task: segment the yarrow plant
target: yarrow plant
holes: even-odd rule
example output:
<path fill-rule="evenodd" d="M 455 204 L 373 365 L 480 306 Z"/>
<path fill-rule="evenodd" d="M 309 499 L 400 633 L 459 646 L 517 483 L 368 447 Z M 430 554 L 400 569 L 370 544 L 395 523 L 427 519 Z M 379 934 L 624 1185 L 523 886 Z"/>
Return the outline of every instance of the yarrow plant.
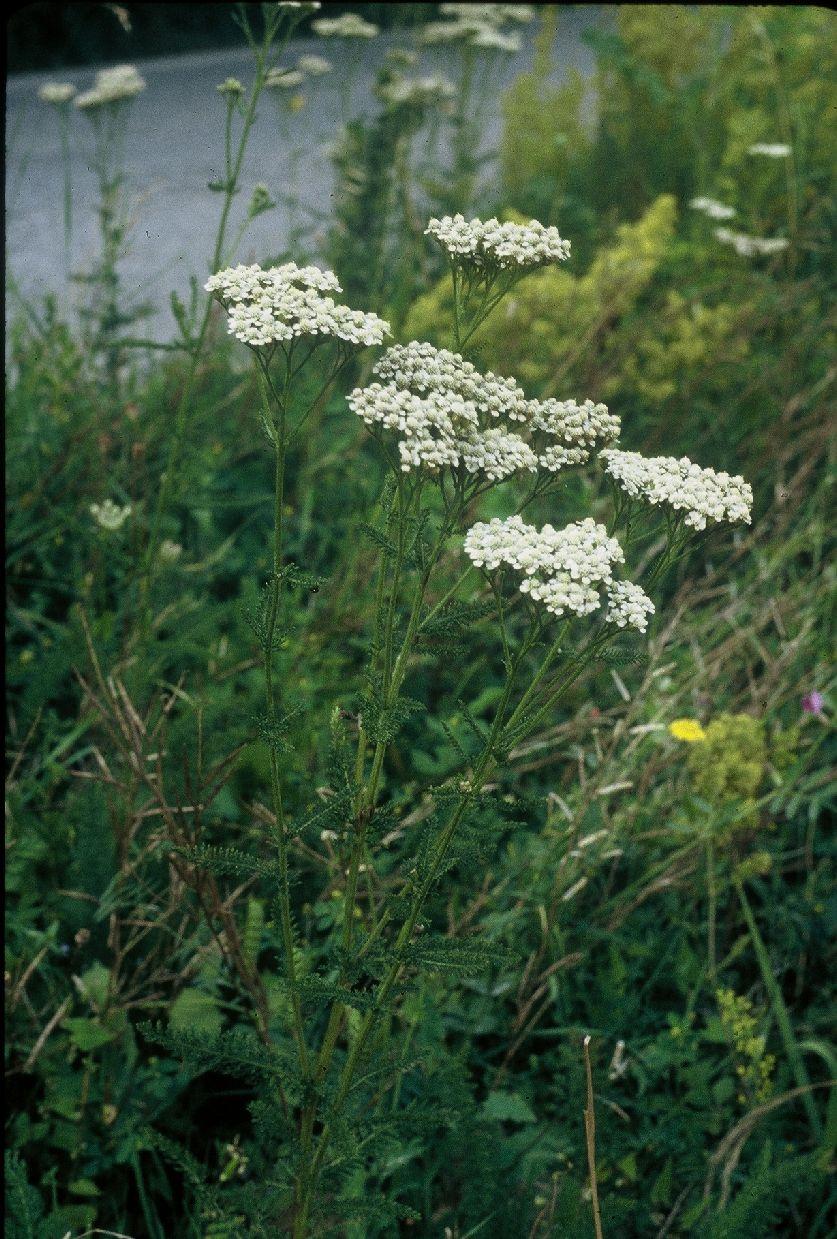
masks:
<path fill-rule="evenodd" d="M 278 903 L 298 1085 L 297 1139 L 289 1201 L 290 1231 L 296 1237 L 308 1235 L 329 1193 L 323 1179 L 332 1145 L 347 1122 L 354 1091 L 389 1005 L 423 955 L 416 934 L 460 829 L 489 799 L 508 752 L 554 712 L 567 688 L 629 630 L 645 634 L 656 604 L 629 572 L 637 544 L 658 536 L 657 508 L 665 512 L 664 548 L 647 574 L 650 585 L 706 526 L 749 520 L 752 494 L 743 479 L 670 458 L 649 458 L 616 449 L 620 419 L 595 399 L 532 400 L 514 378 L 479 369 L 467 355 L 468 340 L 516 282 L 529 273 L 568 258 L 570 246 L 554 228 L 456 218 L 429 221 L 427 232 L 448 254 L 457 308 L 450 350 L 419 341 L 392 345 L 377 359 L 369 382 L 350 391 L 348 405 L 375 438 L 389 472 L 371 533 L 381 552 L 364 696 L 356 717 L 355 753 L 342 790 L 309 825 L 338 854 L 346 875 L 345 912 L 330 977 L 303 979 L 297 971 L 289 857 L 295 827 L 286 807 L 286 754 L 281 737 L 288 706 L 274 664 L 283 628 L 282 591 L 306 578 L 283 554 L 286 451 L 345 363 L 360 349 L 382 345 L 390 329 L 380 317 L 339 303 L 340 283 L 332 272 L 290 262 L 270 268 L 240 265 L 219 270 L 205 288 L 226 310 L 229 332 L 252 351 L 263 394 L 262 421 L 275 455 L 273 568 L 262 609 L 252 622 L 262 651 L 267 715 L 261 733 L 268 748 L 279 892 Z M 478 571 L 485 585 L 484 611 L 492 617 L 502 649 L 503 677 L 491 724 L 475 731 L 476 749 L 461 749 L 462 767 L 433 792 L 439 806 L 426 840 L 411 857 L 408 849 L 393 892 L 374 897 L 375 842 L 388 813 L 385 793 L 389 745 L 413 707 L 403 693 L 416 647 L 438 625 L 453 625 L 466 603 L 466 583 Z M 612 483 L 613 515 L 607 524 L 586 512 L 562 527 L 525 521 L 522 509 L 558 494 L 571 470 L 595 468 L 597 459 Z M 459 555 L 465 568 L 455 585 L 431 603 L 433 583 L 443 557 Z M 509 516 L 473 520 L 480 497 L 504 484 Z M 322 1024 L 308 1022 L 306 994 L 329 999 Z M 361 958 L 372 988 L 360 1003 L 351 991 Z M 335 716 L 335 735 L 343 736 L 344 724 Z"/>

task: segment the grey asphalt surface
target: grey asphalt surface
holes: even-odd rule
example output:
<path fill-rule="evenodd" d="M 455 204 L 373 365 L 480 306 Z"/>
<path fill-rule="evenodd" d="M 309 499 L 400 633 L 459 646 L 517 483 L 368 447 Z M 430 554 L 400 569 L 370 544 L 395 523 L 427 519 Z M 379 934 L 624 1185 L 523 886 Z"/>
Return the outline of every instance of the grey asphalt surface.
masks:
<path fill-rule="evenodd" d="M 228 75 L 249 82 L 253 66 L 246 48 L 137 61 L 148 88 L 133 104 L 128 129 L 126 180 L 131 203 L 131 230 L 120 270 L 128 301 L 154 302 L 155 314 L 138 329 L 141 336 L 163 340 L 172 333 L 169 291 L 186 293 L 192 273 L 204 280 L 223 199 L 207 189 L 207 182 L 223 175 L 223 103 L 215 88 Z M 82 286 L 68 278 L 63 229 L 63 172 L 57 116 L 36 97 L 44 80 L 71 80 L 82 91 L 92 83 L 93 70 L 16 75 L 7 80 L 6 159 L 6 220 L 7 270 L 25 297 L 38 300 L 50 290 L 62 297 L 62 309 L 72 317 Z M 274 100 L 265 97 L 252 132 L 236 207 L 240 221 L 255 182 L 263 181 L 275 196 L 286 187 L 289 152 L 297 152 L 297 189 L 303 206 L 327 217 L 334 176 L 327 150 L 337 135 L 343 116 L 339 48 L 332 41 L 296 40 L 284 60 L 315 52 L 333 61 L 334 71 L 314 81 L 304 108 L 282 124 Z M 88 271 L 97 252 L 96 184 L 91 165 L 92 140 L 86 119 L 73 113 L 70 139 L 73 194 L 73 235 L 69 272 Z M 574 68 L 588 78 L 593 70 L 593 52 L 581 39 L 584 30 L 603 23 L 599 6 L 577 6 L 561 11 L 554 53 L 554 81 L 562 81 Z M 504 87 L 532 62 L 532 29 L 524 28 L 524 48 L 491 70 L 492 77 L 483 83 L 487 99 L 484 150 L 496 148 L 501 134 L 500 100 Z M 286 206 L 281 205 L 251 223 L 238 249 L 235 260 L 246 261 L 283 251 L 293 221 Z M 357 60 L 352 71 L 350 115 L 369 111 L 375 104 L 368 90 L 386 47 L 410 45 L 403 33 L 353 45 Z M 407 73 L 445 72 L 456 80 L 447 63 L 448 49 L 424 50 L 419 65 Z M 13 291 L 7 297 L 7 317 L 16 311 Z M 494 170 L 489 160 L 484 173 L 489 180 Z M 317 224 L 310 235 L 316 245 Z"/>

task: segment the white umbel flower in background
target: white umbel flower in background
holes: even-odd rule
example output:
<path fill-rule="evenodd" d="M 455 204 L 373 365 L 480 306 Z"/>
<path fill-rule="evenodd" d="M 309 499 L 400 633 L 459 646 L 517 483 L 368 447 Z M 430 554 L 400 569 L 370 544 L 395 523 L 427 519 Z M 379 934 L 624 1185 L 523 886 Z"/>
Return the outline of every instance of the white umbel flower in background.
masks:
<path fill-rule="evenodd" d="M 128 504 L 120 508 L 112 499 L 106 499 L 102 504 L 94 503 L 90 505 L 89 511 L 99 525 L 109 531 L 117 531 L 132 513 L 132 506 Z"/>
<path fill-rule="evenodd" d="M 639 497 L 652 505 L 667 505 L 676 511 L 685 513 L 685 524 L 699 530 L 705 529 L 708 522 L 751 522 L 752 488 L 742 477 L 699 467 L 687 458 L 645 457 L 638 453 L 606 448 L 601 454 L 606 470 L 631 497 Z"/>
<path fill-rule="evenodd" d="M 440 74 L 419 77 L 396 77 L 380 86 L 376 92 L 383 101 L 393 105 L 426 105 L 432 103 L 440 103 L 456 98 L 456 89 L 452 82 Z"/>
<path fill-rule="evenodd" d="M 349 12 L 334 18 L 323 17 L 312 22 L 312 29 L 322 37 L 357 38 L 371 39 L 379 33 L 379 27 L 375 24 L 367 21 L 358 14 Z"/>
<path fill-rule="evenodd" d="M 98 72 L 92 89 L 77 96 L 75 100 L 75 106 L 82 110 L 88 110 L 126 101 L 135 97 L 146 88 L 146 83 L 133 65 L 121 65 Z"/>
<path fill-rule="evenodd" d="M 731 245 L 740 256 L 745 257 L 767 256 L 784 251 L 789 246 L 788 238 L 759 238 L 733 232 L 725 228 L 717 228 L 714 235 L 721 243 Z"/>
<path fill-rule="evenodd" d="M 748 154 L 753 155 L 760 155 L 772 158 L 782 158 L 791 155 L 791 148 L 788 144 L 780 143 L 757 143 L 752 145 L 748 149 Z"/>
<path fill-rule="evenodd" d="M 301 85 L 305 79 L 305 75 L 300 69 L 271 69 L 265 77 L 264 84 L 266 88 L 275 89 L 290 89 Z"/>
<path fill-rule="evenodd" d="M 67 104 L 76 95 L 76 88 L 72 83 L 56 82 L 46 82 L 38 89 L 38 98 L 43 102 L 56 106 Z"/>
<path fill-rule="evenodd" d="M 697 197 L 690 200 L 689 207 L 702 213 L 714 220 L 729 219 L 736 215 L 735 209 L 710 198 L 704 197 Z"/>
<path fill-rule="evenodd" d="M 484 221 L 477 219 L 467 220 L 460 214 L 431 219 L 425 232 L 439 243 L 455 264 L 462 266 L 469 264 L 479 267 L 491 266 L 506 269 L 534 270 L 549 264 L 568 259 L 570 252 L 570 242 L 562 239 L 554 226 L 547 227 L 535 220 L 523 225 L 510 222 L 502 223 L 495 218 Z"/>
<path fill-rule="evenodd" d="M 313 54 L 300 56 L 297 62 L 297 69 L 303 73 L 315 77 L 324 75 L 332 70 L 332 65 L 330 61 L 318 55 Z"/>

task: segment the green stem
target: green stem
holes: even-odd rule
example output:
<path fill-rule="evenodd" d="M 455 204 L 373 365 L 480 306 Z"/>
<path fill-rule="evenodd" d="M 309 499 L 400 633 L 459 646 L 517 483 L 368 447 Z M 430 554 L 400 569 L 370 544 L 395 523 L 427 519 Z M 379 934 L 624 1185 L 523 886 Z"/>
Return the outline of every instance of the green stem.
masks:
<path fill-rule="evenodd" d="M 715 863 L 713 842 L 709 839 L 706 846 L 706 874 L 708 907 L 707 918 L 707 953 L 710 983 L 714 989 L 717 982 L 716 918 L 717 914 L 717 902 L 714 867 Z"/>
<path fill-rule="evenodd" d="M 174 418 L 174 428 L 158 493 L 142 567 L 141 588 L 143 602 L 147 604 L 161 530 L 161 524 L 174 483 L 187 428 L 194 389 L 212 314 L 213 300 L 208 297 L 193 348 L 192 355 L 183 390 Z M 227 174 L 223 205 L 216 235 L 211 266 L 212 274 L 221 267 L 230 212 L 236 194 L 251 130 L 256 117 L 256 110 L 268 70 L 273 31 L 267 30 L 263 44 L 256 48 L 256 74 L 244 118 L 235 157 L 231 160 L 230 141 L 232 106 L 228 108 L 225 141 L 225 158 Z M 283 49 L 290 31 L 277 47 L 277 55 Z"/>
<path fill-rule="evenodd" d="M 293 1236 L 305 1237 L 312 1195 L 331 1135 L 333 1120 L 341 1110 L 351 1089 L 356 1069 L 386 999 L 397 981 L 403 967 L 401 953 L 412 935 L 427 897 L 438 875 L 458 825 L 487 778 L 490 764 L 521 659 L 519 655 L 508 675 L 503 695 L 496 713 L 490 734 L 467 789 L 462 795 L 439 839 L 433 860 L 424 879 L 414 895 L 410 911 L 398 934 L 393 948 L 394 960 L 376 992 L 375 1005 L 364 1017 L 345 1063 L 330 1110 L 330 1120 L 325 1123 L 313 1158 L 303 1166 L 303 1180 L 297 1224 L 302 1228 L 294 1229 Z M 323 1066 L 323 1075 L 329 1064 L 323 1058 L 317 1067 Z"/>
<path fill-rule="evenodd" d="M 735 874 L 733 880 L 765 987 L 769 995 L 781 1037 L 797 1086 L 806 1090 L 802 1095 L 803 1103 L 814 1138 L 818 1144 L 822 1142 L 823 1128 L 810 1091 L 811 1086 L 803 1058 L 794 1034 L 789 1014 L 780 988 L 774 976 L 769 956 L 745 892 L 741 879 Z"/>

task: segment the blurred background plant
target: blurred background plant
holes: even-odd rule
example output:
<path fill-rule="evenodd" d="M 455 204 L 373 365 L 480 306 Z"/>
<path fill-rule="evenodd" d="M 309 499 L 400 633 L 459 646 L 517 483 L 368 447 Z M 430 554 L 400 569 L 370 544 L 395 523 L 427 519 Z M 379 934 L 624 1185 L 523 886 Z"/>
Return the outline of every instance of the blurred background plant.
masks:
<path fill-rule="evenodd" d="M 549 81 L 561 44 L 561 11 L 542 9 L 534 65 L 504 95 L 499 178 L 471 181 L 480 210 L 557 224 L 574 245 L 571 264 L 532 276 L 475 338 L 481 366 L 517 376 L 532 396 L 596 396 L 621 415 L 625 447 L 692 456 L 747 475 L 757 488 L 754 528 L 690 559 L 660 602 L 649 645 L 578 681 L 559 715 L 516 751 L 497 804 L 457 858 L 427 920 L 455 940 L 507 949 L 512 963 L 453 976 L 441 969 L 394 1016 L 368 1103 L 383 1137 L 352 1155 L 348 1189 L 334 1204 L 334 1231 L 359 1238 L 393 1233 L 588 1236 L 581 1036 L 592 1033 L 599 1193 L 605 1235 L 828 1235 L 835 1203 L 828 1179 L 837 1115 L 826 1085 L 837 1076 L 829 970 L 834 907 L 832 847 L 823 827 L 834 807 L 833 534 L 833 18 L 825 9 L 622 6 L 595 39 L 596 78 Z M 253 1085 L 220 1053 L 208 1069 L 189 1058 L 189 1038 L 229 1037 L 229 1053 L 277 1039 L 285 997 L 268 871 L 213 876 L 178 858 L 172 847 L 210 845 L 258 851 L 267 815 L 268 763 L 248 741 L 260 688 L 248 613 L 258 605 L 255 577 L 267 575 L 272 476 L 258 439 L 256 382 L 201 301 L 186 308 L 180 348 L 120 351 L 118 386 L 103 386 L 98 361 L 53 300 L 25 306 L 10 327 L 7 390 L 8 755 L 7 772 L 7 1227 L 19 1239 L 59 1239 L 98 1226 L 137 1236 L 257 1234 L 259 1189 L 273 1176 L 276 1140 Z M 452 316 L 451 289 L 422 233 L 440 167 L 463 96 L 423 83 L 425 68 L 393 59 L 381 65 L 368 112 L 335 135 L 336 189 L 324 236 L 300 221 L 302 254 L 336 267 L 349 304 L 382 312 L 403 339 L 440 340 Z M 334 707 L 353 715 L 362 689 L 363 633 L 379 546 L 361 526 L 383 472 L 338 391 L 289 455 L 285 510 L 289 557 L 329 582 L 317 594 L 292 589 L 283 668 L 293 687 L 291 797 L 322 809 Z M 429 787 L 460 762 L 457 728 L 490 712 L 497 677 L 485 622 L 473 606 L 461 623 L 429 634 L 412 691 L 429 707 L 446 696 L 463 704 L 447 728 L 408 718 L 391 750 L 393 873 L 402 838 L 420 829 Z M 296 916 L 309 943 L 343 917 L 347 882 L 327 831 L 294 844 Z M 152 513 L 182 411 L 188 430 L 155 527 Z M 744 252 L 714 235 L 720 225 L 739 236 L 787 240 L 775 253 Z M 366 1202 L 414 1210 L 413 1222 L 361 1215 Z M 422 9 L 431 21 L 451 20 L 428 6 L 367 6 L 354 9 L 379 26 L 386 8 Z M 184 1049 L 164 1049 L 141 1030 L 161 1018 Z M 156 544 L 146 610 L 137 608 L 139 570 Z M 668 731 L 675 719 L 694 720 L 703 738 L 689 744 Z M 570 498 L 600 512 L 600 496 L 583 477 Z M 126 312 L 117 286 L 114 301 L 96 291 L 98 314 Z M 535 517 L 561 523 L 560 493 Z M 324 963 L 313 945 L 299 965 L 312 974 Z M 103 151 L 111 179 L 118 178 L 117 145 Z M 453 590 L 463 564 L 446 560 Z"/>

